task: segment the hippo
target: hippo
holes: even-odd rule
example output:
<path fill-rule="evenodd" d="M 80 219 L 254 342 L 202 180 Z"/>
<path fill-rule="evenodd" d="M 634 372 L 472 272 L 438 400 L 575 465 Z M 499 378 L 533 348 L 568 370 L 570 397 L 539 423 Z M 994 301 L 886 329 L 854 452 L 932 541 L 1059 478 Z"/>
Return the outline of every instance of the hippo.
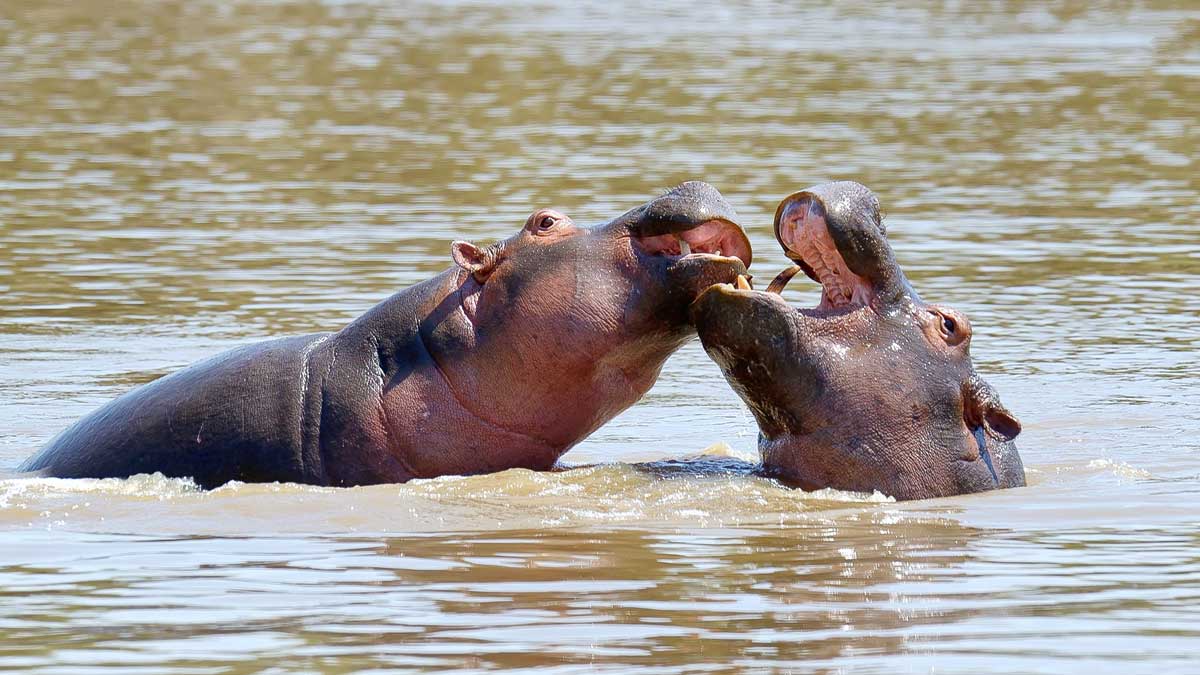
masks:
<path fill-rule="evenodd" d="M 188 477 L 205 489 L 233 481 L 352 486 L 519 468 L 547 470 L 571 447 L 639 399 L 653 385 L 666 359 L 695 334 L 687 310 L 698 294 L 713 284 L 736 280 L 752 262 L 751 246 L 731 206 L 711 184 L 687 182 L 603 224 L 584 228 L 556 209 L 542 208 L 530 215 L 517 235 L 485 247 L 457 240 L 450 247 L 454 265 L 440 274 L 390 296 L 339 331 L 275 339 L 233 349 L 129 391 L 70 426 L 19 468 L 55 477 L 119 477 L 156 472 L 172 477 Z"/>
<path fill-rule="evenodd" d="M 1013 441 L 1022 426 L 1001 403 L 994 389 L 974 371 L 969 351 L 972 331 L 968 318 L 955 309 L 922 301 L 897 264 L 881 218 L 879 199 L 865 186 L 852 182 L 834 182 L 811 187 L 783 199 L 775 214 L 775 235 L 795 265 L 781 273 L 765 291 L 751 289 L 744 279 L 717 284 L 703 292 L 690 309 L 704 348 L 754 415 L 758 425 L 762 471 L 796 488 L 883 492 L 900 500 L 923 499 L 1025 485 L 1024 467 Z M 823 287 L 817 307 L 803 310 L 792 306 L 779 295 L 788 280 L 800 270 Z"/>

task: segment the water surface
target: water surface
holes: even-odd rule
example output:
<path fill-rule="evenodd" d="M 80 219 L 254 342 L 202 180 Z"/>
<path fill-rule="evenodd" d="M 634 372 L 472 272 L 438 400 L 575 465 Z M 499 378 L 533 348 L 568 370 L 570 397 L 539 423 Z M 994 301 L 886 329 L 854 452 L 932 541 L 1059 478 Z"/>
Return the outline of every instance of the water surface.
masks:
<path fill-rule="evenodd" d="M 232 485 L 207 493 L 162 477 L 96 481 L 0 479 L 0 668 L 35 673 L 196 673 L 533 670 L 576 671 L 1190 672 L 1200 652 L 1200 445 L 1196 357 L 1200 339 L 1200 131 L 1200 12 L 1193 2 L 827 3 L 798 12 L 788 3 L 755 2 L 710 9 L 693 3 L 43 2 L 0 1 L 0 447 L 0 477 L 78 417 L 135 385 L 232 346 L 271 336 L 336 329 L 391 293 L 449 266 L 449 241 L 502 239 L 539 206 L 559 206 L 580 223 L 597 223 L 676 183 L 697 177 L 716 184 L 736 206 L 755 243 L 757 276 L 768 279 L 786 264 L 770 233 L 779 198 L 820 180 L 857 179 L 880 193 L 896 253 L 924 298 L 961 308 L 973 319 L 975 364 L 1025 425 L 1019 443 L 1031 486 L 999 493 L 899 504 L 879 495 L 792 491 L 745 473 L 755 454 L 755 423 L 694 342 L 671 359 L 650 395 L 565 457 L 592 466 L 558 474 L 512 473 L 345 490 L 279 485 Z M 690 469 L 661 463 L 651 472 L 628 463 L 708 454 Z M 788 299 L 813 305 L 816 285 L 795 282 Z"/>

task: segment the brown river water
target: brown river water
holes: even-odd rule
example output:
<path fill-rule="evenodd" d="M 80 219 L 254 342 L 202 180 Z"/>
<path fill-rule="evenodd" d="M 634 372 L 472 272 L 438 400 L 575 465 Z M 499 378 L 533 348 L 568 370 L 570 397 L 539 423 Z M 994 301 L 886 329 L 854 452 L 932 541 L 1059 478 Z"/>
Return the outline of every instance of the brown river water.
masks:
<path fill-rule="evenodd" d="M 130 1 L 58 3 L 0 0 L 0 559 L 0 670 L 45 674 L 363 672 L 729 672 L 1200 673 L 1200 124 L 1200 5 L 1192 1 L 827 3 L 798 10 L 789 3 L 593 3 Z M 581 223 L 601 222 L 678 181 L 707 179 L 733 201 L 752 235 L 760 283 L 787 264 L 771 235 L 771 216 L 781 196 L 824 179 L 858 179 L 880 193 L 896 253 L 924 298 L 962 308 L 975 323 L 974 362 L 1025 425 L 1018 441 L 1031 485 L 998 493 L 899 504 L 878 495 L 793 491 L 747 473 L 756 455 L 754 421 L 694 341 L 672 358 L 649 396 L 566 455 L 584 468 L 549 475 L 520 471 L 355 489 L 233 484 L 208 493 L 160 476 L 71 481 L 14 477 L 16 466 L 62 428 L 132 386 L 229 347 L 272 336 L 336 329 L 387 295 L 448 266 L 451 239 L 486 242 L 510 235 L 537 206 L 560 206 Z M 816 285 L 797 279 L 787 293 L 796 303 L 815 304 Z"/>

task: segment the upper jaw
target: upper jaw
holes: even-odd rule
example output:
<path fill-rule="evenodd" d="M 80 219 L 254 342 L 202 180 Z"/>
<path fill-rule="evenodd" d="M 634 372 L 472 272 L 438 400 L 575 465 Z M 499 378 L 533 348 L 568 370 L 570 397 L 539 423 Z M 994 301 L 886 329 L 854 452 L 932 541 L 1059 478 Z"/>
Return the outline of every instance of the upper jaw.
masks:
<path fill-rule="evenodd" d="M 828 212 L 820 195 L 813 191 L 807 190 L 792 194 L 783 200 L 777 210 L 774 223 L 776 237 L 788 257 L 796 262 L 796 266 L 780 273 L 768 288 L 778 294 L 799 269 L 822 286 L 822 295 L 819 303 L 811 312 L 816 315 L 840 314 L 871 305 L 876 300 L 877 288 L 871 280 L 852 271 L 837 241 L 831 232 Z"/>
<path fill-rule="evenodd" d="M 699 181 L 688 181 L 614 220 L 614 224 L 624 227 L 639 251 L 650 256 L 684 257 L 690 253 L 719 255 L 738 259 L 746 268 L 752 263 L 752 249 L 748 238 L 738 223 L 738 218 L 732 206 L 712 185 Z"/>
<path fill-rule="evenodd" d="M 739 220 L 732 206 L 714 186 L 700 181 L 688 181 L 674 188 L 625 214 L 618 220 L 627 220 L 632 233 L 638 236 L 647 236 L 690 229 L 703 223 L 717 220 L 736 225 Z"/>
<path fill-rule="evenodd" d="M 652 256 L 661 256 L 673 261 L 690 256 L 708 256 L 718 262 L 732 262 L 732 258 L 740 262 L 743 271 L 752 264 L 752 251 L 750 243 L 743 230 L 736 224 L 730 221 L 713 219 L 697 223 L 683 222 L 673 222 L 667 227 L 650 227 L 630 228 L 635 247 L 642 253 Z"/>

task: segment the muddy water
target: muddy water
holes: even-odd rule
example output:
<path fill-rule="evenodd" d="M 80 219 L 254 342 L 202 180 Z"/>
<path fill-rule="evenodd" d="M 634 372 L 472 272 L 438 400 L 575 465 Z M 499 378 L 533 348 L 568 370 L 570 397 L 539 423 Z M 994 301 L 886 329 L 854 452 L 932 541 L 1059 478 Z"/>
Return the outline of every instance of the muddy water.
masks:
<path fill-rule="evenodd" d="M 688 671 L 1191 672 L 1200 653 L 1200 425 L 1197 350 L 1200 334 L 1199 174 L 1200 12 L 1189 2 L 830 4 L 795 14 L 786 3 L 706 10 L 692 3 L 500 4 L 166 2 L 0 3 L 0 477 L 71 421 L 130 387 L 222 349 L 269 336 L 337 328 L 386 295 L 447 266 L 449 240 L 506 237 L 536 206 L 558 205 L 581 222 L 597 222 L 685 178 L 716 183 L 750 225 L 760 280 L 783 267 L 768 226 L 777 199 L 827 178 L 857 178 L 881 193 L 898 256 L 924 297 L 963 308 L 976 324 L 975 362 L 1025 424 L 1019 442 L 1032 485 L 1002 493 L 897 505 L 880 495 L 793 492 L 745 473 L 756 447 L 754 422 L 694 343 L 673 358 L 648 397 L 569 454 L 568 461 L 602 465 L 558 474 L 509 473 L 348 490 L 238 484 L 207 493 L 158 477 L 97 481 L 0 479 L 0 669 L 39 673 L 137 672 L 170 673 L 333 672 L 544 668 L 678 673 Z M 793 283 L 791 300 L 815 303 L 813 284 Z M 704 453 L 707 460 L 683 465 L 660 461 Z"/>

